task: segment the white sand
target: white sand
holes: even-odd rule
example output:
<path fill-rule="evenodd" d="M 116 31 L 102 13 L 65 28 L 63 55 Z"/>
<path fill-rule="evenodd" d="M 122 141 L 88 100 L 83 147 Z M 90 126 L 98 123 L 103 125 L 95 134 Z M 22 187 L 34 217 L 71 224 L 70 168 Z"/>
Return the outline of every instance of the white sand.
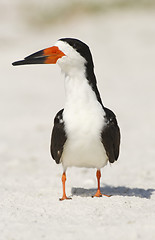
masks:
<path fill-rule="evenodd" d="M 39 240 L 72 239 L 123 239 L 128 240 L 140 239 L 155 240 L 155 125 L 155 96 L 155 14 L 152 10 L 147 12 L 139 11 L 131 11 L 123 13 L 115 12 L 98 16 L 78 18 L 62 25 L 53 26 L 47 30 L 30 31 L 24 25 L 13 22 L 14 16 L 4 24 L 1 33 L 1 52 L 0 63 L 1 67 L 0 88 L 1 129 L 0 142 L 0 172 L 1 176 L 0 187 L 0 240 L 22 240 L 35 239 Z M 40 49 L 50 46 L 60 37 L 76 37 L 86 42 L 90 47 L 93 53 L 98 84 L 104 104 L 116 113 L 122 134 L 121 152 L 118 162 L 104 168 L 102 172 L 102 192 L 113 195 L 110 199 L 106 197 L 93 199 L 91 197 L 95 191 L 96 187 L 95 169 L 68 169 L 66 187 L 68 195 L 72 195 L 72 200 L 62 202 L 58 200 L 62 193 L 61 184 L 61 165 L 56 165 L 50 156 L 49 151 L 50 134 L 56 112 L 64 106 L 64 93 L 63 78 L 57 66 L 29 66 L 13 67 L 10 63 Z"/>

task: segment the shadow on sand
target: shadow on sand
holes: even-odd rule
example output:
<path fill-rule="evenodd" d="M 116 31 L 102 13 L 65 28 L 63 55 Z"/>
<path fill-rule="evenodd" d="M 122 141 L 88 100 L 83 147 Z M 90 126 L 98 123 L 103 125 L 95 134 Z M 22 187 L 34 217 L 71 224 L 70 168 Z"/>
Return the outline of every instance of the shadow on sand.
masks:
<path fill-rule="evenodd" d="M 115 187 L 106 185 L 100 189 L 103 194 L 115 196 L 132 196 L 142 198 L 150 199 L 151 197 L 151 196 L 155 190 L 155 189 L 151 189 L 135 188 L 131 188 L 123 186 Z M 90 197 L 94 195 L 96 193 L 97 189 L 93 188 L 89 189 L 81 188 L 75 188 L 73 187 L 71 191 L 72 195 L 84 197 Z"/>

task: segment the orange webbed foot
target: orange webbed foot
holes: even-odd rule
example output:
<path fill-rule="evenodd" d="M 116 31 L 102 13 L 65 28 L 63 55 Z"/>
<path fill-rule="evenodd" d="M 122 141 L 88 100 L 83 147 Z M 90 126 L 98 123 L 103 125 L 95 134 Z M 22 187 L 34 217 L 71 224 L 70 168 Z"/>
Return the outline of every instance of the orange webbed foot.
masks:
<path fill-rule="evenodd" d="M 112 195 L 103 194 L 99 191 L 101 190 L 97 190 L 96 194 L 92 196 L 93 198 L 96 197 L 103 197 L 101 196 L 111 197 Z"/>
<path fill-rule="evenodd" d="M 60 201 L 67 200 L 72 200 L 72 198 L 71 197 L 67 197 L 66 195 L 61 198 L 59 198 Z"/>
<path fill-rule="evenodd" d="M 96 194 L 92 196 L 93 198 L 96 197 L 102 197 L 102 195 L 100 191 L 101 190 L 97 190 Z"/>

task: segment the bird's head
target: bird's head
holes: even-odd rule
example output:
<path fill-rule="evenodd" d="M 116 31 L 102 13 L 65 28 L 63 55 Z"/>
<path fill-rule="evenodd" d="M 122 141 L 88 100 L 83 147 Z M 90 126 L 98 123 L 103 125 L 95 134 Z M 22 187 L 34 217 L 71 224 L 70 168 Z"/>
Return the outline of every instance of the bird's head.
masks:
<path fill-rule="evenodd" d="M 88 46 L 80 40 L 71 38 L 62 38 L 56 42 L 54 46 L 41 50 L 26 57 L 22 60 L 13 63 L 13 66 L 21 65 L 38 64 L 56 64 L 56 63 L 61 67 L 62 71 L 69 75 L 70 74 L 75 71 L 80 71 L 84 69 L 85 70 L 87 66 L 88 66 L 93 69 L 93 62 L 91 53 Z"/>

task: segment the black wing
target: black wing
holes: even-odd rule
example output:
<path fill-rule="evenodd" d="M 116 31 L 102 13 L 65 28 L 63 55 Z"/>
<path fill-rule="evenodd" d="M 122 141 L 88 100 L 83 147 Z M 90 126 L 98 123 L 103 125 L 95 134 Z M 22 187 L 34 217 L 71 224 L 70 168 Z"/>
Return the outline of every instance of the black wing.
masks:
<path fill-rule="evenodd" d="M 54 126 L 52 131 L 51 142 L 50 148 L 51 154 L 53 158 L 56 162 L 58 164 L 60 163 L 60 159 L 63 151 L 63 148 L 67 138 L 66 139 L 65 127 L 64 129 L 63 114 L 63 110 L 65 109 L 61 109 L 56 115 L 54 121 Z"/>
<path fill-rule="evenodd" d="M 112 111 L 106 108 L 104 108 L 104 109 L 106 113 L 105 119 L 107 124 L 103 129 L 101 135 L 101 139 L 107 154 L 109 161 L 110 162 L 112 163 L 117 160 L 119 155 L 120 139 L 120 130 L 118 125 L 117 122 L 115 115 Z"/>

